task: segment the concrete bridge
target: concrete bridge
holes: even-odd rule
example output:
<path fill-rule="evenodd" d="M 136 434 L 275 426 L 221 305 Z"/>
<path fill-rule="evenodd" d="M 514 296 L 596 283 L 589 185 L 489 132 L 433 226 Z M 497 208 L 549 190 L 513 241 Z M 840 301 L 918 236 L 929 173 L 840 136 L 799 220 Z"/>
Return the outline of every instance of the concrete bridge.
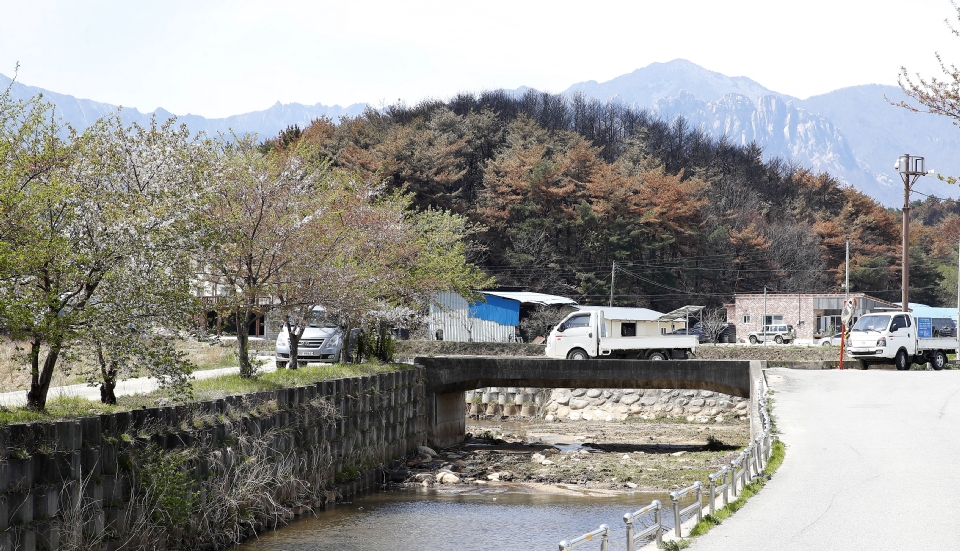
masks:
<path fill-rule="evenodd" d="M 465 435 L 465 405 L 464 391 L 490 386 L 552 388 L 585 388 L 690 389 L 707 390 L 750 399 L 753 406 L 756 377 L 760 374 L 760 361 L 677 360 L 655 361 L 600 359 L 575 361 L 530 357 L 417 357 L 414 363 L 425 368 L 428 427 L 429 438 L 436 446 L 447 447 L 461 442 Z"/>

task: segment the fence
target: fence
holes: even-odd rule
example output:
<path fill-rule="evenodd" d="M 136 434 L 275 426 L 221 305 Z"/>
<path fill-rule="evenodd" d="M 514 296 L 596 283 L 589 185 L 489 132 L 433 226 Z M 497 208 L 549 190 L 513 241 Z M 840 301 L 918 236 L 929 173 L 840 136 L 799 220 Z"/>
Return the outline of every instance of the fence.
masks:
<path fill-rule="evenodd" d="M 679 491 L 669 493 L 673 503 L 674 523 L 675 531 L 677 538 L 682 537 L 681 528 L 682 520 L 682 516 L 696 510 L 698 522 L 702 520 L 702 483 L 698 481 L 692 485 Z M 681 510 L 679 506 L 679 499 L 692 491 L 696 491 L 696 499 L 693 504 Z"/>
<path fill-rule="evenodd" d="M 661 547 L 662 541 L 662 515 L 661 510 L 662 508 L 660 500 L 654 500 L 651 504 L 639 510 L 632 513 L 626 513 L 623 518 L 626 525 L 627 551 L 635 551 L 635 542 L 651 535 L 655 536 L 657 547 Z M 635 534 L 633 524 L 634 520 L 651 512 L 654 511 L 654 524 Z"/>
<path fill-rule="evenodd" d="M 716 512 L 716 498 L 722 493 L 725 507 L 729 502 L 729 493 L 738 494 L 738 485 L 741 490 L 761 474 L 771 455 L 773 439 L 762 380 L 758 381 L 757 397 L 757 407 L 763 433 L 750 443 L 729 466 L 724 466 L 720 471 L 709 475 L 708 503 L 711 515 Z M 623 519 L 626 526 L 627 551 L 635 551 L 636 542 L 652 535 L 656 538 L 657 548 L 661 547 L 662 534 L 665 530 L 662 521 L 662 506 L 661 501 L 655 500 L 638 511 L 624 514 Z M 703 484 L 698 481 L 692 485 L 670 494 L 673 505 L 675 535 L 682 538 L 681 527 L 683 515 L 696 511 L 698 522 L 702 520 L 703 500 Z M 561 541 L 559 545 L 560 551 L 565 551 L 590 541 L 597 536 L 601 537 L 601 551 L 607 551 L 610 528 L 603 523 L 598 529 L 568 541 Z M 635 520 L 652 512 L 654 513 L 654 524 L 637 533 L 633 526 Z M 681 510 L 679 506 L 679 499 L 691 492 L 696 492 L 696 497 L 693 504 Z"/>

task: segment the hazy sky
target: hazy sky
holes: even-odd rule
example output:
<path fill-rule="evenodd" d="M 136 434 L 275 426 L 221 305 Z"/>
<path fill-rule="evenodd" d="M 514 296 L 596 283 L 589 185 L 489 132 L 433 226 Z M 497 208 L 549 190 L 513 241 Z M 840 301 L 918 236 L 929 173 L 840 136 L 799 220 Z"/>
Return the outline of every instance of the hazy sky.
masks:
<path fill-rule="evenodd" d="M 960 64 L 960 38 L 952 36 L 943 20 L 957 21 L 949 0 L 807 0 L 800 2 L 761 0 L 595 0 L 584 2 L 507 0 L 463 1 L 239 1 L 0 0 L 0 73 L 11 76 L 20 61 L 19 82 L 63 93 L 149 111 L 161 106 L 174 113 L 219 117 L 268 108 L 275 101 L 332 104 L 414 102 L 426 97 L 447 98 L 458 92 L 527 86 L 558 93 L 577 81 L 605 81 L 649 64 L 683 58 L 728 76 L 747 76 L 772 90 L 802 98 L 847 86 L 870 83 L 895 84 L 900 66 L 929 75 L 938 73 L 934 52 Z"/>

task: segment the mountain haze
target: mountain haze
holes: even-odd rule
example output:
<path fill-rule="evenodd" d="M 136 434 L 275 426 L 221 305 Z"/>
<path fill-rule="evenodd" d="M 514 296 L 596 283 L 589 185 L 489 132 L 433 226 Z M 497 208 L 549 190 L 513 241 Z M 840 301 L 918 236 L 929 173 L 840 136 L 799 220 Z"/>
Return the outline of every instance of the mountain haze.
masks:
<path fill-rule="evenodd" d="M 297 103 L 283 104 L 278 102 L 267 109 L 228 117 L 211 119 L 191 114 L 177 116 L 178 122 L 186 124 L 194 132 L 205 132 L 210 135 L 235 133 L 240 134 L 249 133 L 256 134 L 262 139 L 272 137 L 289 125 L 307 126 L 313 120 L 325 116 L 337 121 L 344 116 L 356 116 L 362 114 L 368 105 L 359 103 L 344 107 L 338 105 L 328 106 L 322 104 L 308 105 Z M 45 100 L 55 105 L 59 116 L 78 130 L 83 130 L 100 118 L 114 113 L 120 108 L 121 118 L 127 123 L 147 124 L 154 114 L 161 122 L 175 115 L 161 107 L 152 112 L 144 113 L 135 108 L 119 106 L 76 97 L 14 82 L 11 90 L 13 98 L 26 100 L 41 93 Z M 0 74 L 0 88 L 4 89 L 12 83 L 10 77 Z"/>

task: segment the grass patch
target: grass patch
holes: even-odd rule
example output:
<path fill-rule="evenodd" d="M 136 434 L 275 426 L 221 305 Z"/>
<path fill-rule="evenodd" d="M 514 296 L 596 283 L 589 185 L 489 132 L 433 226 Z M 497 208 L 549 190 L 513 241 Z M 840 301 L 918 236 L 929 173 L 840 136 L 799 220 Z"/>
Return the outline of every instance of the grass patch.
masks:
<path fill-rule="evenodd" d="M 11 424 L 16 424 L 42 421 L 47 422 L 63 420 L 128 410 L 132 408 L 117 406 L 113 406 L 91 401 L 80 397 L 59 397 L 47 400 L 47 409 L 43 412 L 35 412 L 22 407 L 8 408 L 0 406 L 0 426 Z"/>
<path fill-rule="evenodd" d="M 195 399 L 202 400 L 216 398 L 229 395 L 242 394 L 307 385 L 320 381 L 353 377 L 366 376 L 412 368 L 412 366 L 405 364 L 389 364 L 366 363 L 362 364 L 332 364 L 310 365 L 293 370 L 281 369 L 271 373 L 264 373 L 248 379 L 242 378 L 238 375 L 231 375 L 196 381 L 192 383 Z"/>
<path fill-rule="evenodd" d="M 209 400 L 234 395 L 308 385 L 326 380 L 373 375 L 413 368 L 409 364 L 388 364 L 366 363 L 362 364 L 337 364 L 308 366 L 293 370 L 286 369 L 259 375 L 246 380 L 237 375 L 231 375 L 192 382 L 193 388 L 193 401 Z M 78 397 L 60 397 L 48 399 L 46 411 L 40 412 L 31 411 L 24 407 L 0 407 L 0 426 L 11 424 L 35 422 L 48 422 L 157 406 L 158 400 L 167 399 L 170 404 L 188 402 L 184 395 L 175 395 L 170 391 L 161 389 L 151 393 L 118 397 L 118 405 L 112 406 Z"/>

